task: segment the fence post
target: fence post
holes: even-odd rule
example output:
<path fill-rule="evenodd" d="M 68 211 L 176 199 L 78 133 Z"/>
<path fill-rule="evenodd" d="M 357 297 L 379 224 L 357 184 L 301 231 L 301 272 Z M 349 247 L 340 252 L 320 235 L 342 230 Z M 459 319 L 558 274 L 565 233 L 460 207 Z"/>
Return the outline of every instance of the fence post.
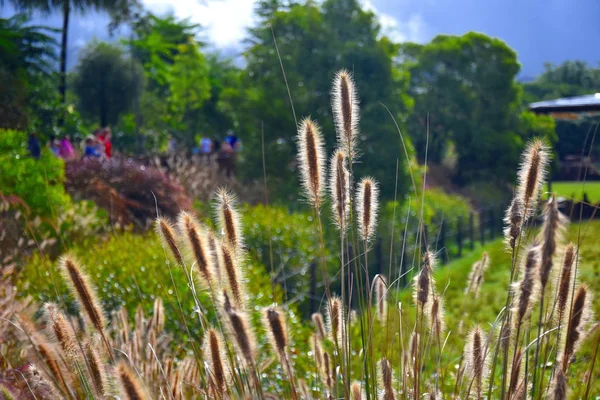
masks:
<path fill-rule="evenodd" d="M 469 229 L 470 249 L 473 250 L 474 250 L 474 245 L 475 241 L 474 236 L 474 217 L 473 212 L 470 212 L 469 215 Z"/>
<path fill-rule="evenodd" d="M 490 224 L 489 233 L 489 237 L 490 241 L 492 241 L 494 237 L 495 233 L 495 224 L 493 207 L 490 207 L 489 212 L 489 226 Z"/>
<path fill-rule="evenodd" d="M 458 257 L 462 257 L 462 217 L 458 215 L 457 224 L 457 232 L 456 239 L 458 251 Z"/>
<path fill-rule="evenodd" d="M 440 238 L 438 247 L 442 252 L 442 262 L 443 264 L 447 262 L 448 260 L 448 254 L 445 243 L 446 229 L 446 225 L 444 220 L 442 218 L 440 225 Z"/>
<path fill-rule="evenodd" d="M 310 265 L 310 273 L 309 271 L 310 277 L 310 315 L 317 311 L 317 297 L 316 293 L 317 283 L 317 275 L 316 273 L 317 263 L 313 261 Z"/>
<path fill-rule="evenodd" d="M 483 210 L 480 210 L 479 215 L 479 219 L 480 237 L 480 241 L 482 246 L 485 245 L 485 214 Z"/>

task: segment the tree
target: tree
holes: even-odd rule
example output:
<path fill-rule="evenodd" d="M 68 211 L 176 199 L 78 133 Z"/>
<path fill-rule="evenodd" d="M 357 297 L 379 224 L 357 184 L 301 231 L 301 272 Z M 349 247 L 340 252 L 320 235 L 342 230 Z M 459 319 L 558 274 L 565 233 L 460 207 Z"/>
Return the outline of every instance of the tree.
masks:
<path fill-rule="evenodd" d="M 534 115 L 519 113 L 521 90 L 515 79 L 520 68 L 516 53 L 502 41 L 479 33 L 472 32 L 461 36 L 439 35 L 426 45 L 405 44 L 400 52 L 404 67 L 409 69 L 411 74 L 410 92 L 415 98 L 415 109 L 409 121 L 409 130 L 421 159 L 427 154 L 429 162 L 440 163 L 450 147 L 455 149 L 458 160 L 455 179 L 457 183 L 464 184 L 478 180 L 510 181 L 525 139 L 531 136 L 536 121 L 547 126 L 548 120 L 537 120 Z M 546 128 L 539 131 L 552 135 Z"/>
<path fill-rule="evenodd" d="M 48 100 L 47 92 L 43 90 L 47 83 L 52 81 L 52 64 L 55 59 L 54 47 L 56 42 L 49 36 L 53 29 L 37 26 L 28 25 L 26 15 L 18 14 L 10 18 L 0 18 L 0 68 L 0 128 L 26 129 L 31 123 L 34 116 L 30 109 L 32 102 L 41 98 Z"/>
<path fill-rule="evenodd" d="M 600 90 L 600 68 L 594 68 L 582 61 L 567 61 L 559 65 L 546 64 L 545 70 L 535 81 L 524 84 L 524 106 L 537 101 L 548 100 L 565 97 L 593 94 Z M 556 132 L 558 139 L 556 150 L 559 160 L 571 155 L 581 155 L 582 150 L 591 144 L 591 137 L 599 118 L 593 115 L 582 115 L 577 120 L 557 119 L 556 124 Z M 595 152 L 600 151 L 600 144 L 597 140 L 593 145 Z"/>
<path fill-rule="evenodd" d="M 132 23 L 135 37 L 131 42 L 134 57 L 142 63 L 147 82 L 147 92 L 142 96 L 141 105 L 142 121 L 146 130 L 162 136 L 167 132 L 176 137 L 183 143 L 191 147 L 195 142 L 196 136 L 203 125 L 204 117 L 202 108 L 211 95 L 209 76 L 209 67 L 202 51 L 203 43 L 197 40 L 199 26 L 186 20 L 180 20 L 171 15 L 160 18 L 148 12 Z"/>
<path fill-rule="evenodd" d="M 399 184 L 399 194 L 405 193 L 409 185 L 404 154 L 396 127 L 381 102 L 389 107 L 394 117 L 401 123 L 402 117 L 411 107 L 410 98 L 404 93 L 408 82 L 407 75 L 394 68 L 393 58 L 399 48 L 387 38 L 380 35 L 380 27 L 374 14 L 361 8 L 356 0 L 325 1 L 321 6 L 311 1 L 301 4 L 265 0 L 256 6 L 262 21 L 251 32 L 248 49 L 245 54 L 247 65 L 238 102 L 244 111 L 237 128 L 244 142 L 244 172 L 247 177 L 258 178 L 262 176 L 262 126 L 264 130 L 267 173 L 279 198 L 296 199 L 295 143 L 296 125 L 273 39 L 274 32 L 289 86 L 297 118 L 310 115 L 322 126 L 328 150 L 335 146 L 335 135 L 329 94 L 334 74 L 344 67 L 352 72 L 358 88 L 361 104 L 361 157 L 355 168 L 358 175 L 371 174 L 380 180 L 384 196 L 392 197 L 394 189 L 396 159 L 401 161 Z"/>
<path fill-rule="evenodd" d="M 138 64 L 125 55 L 121 47 L 103 42 L 93 42 L 86 47 L 77 65 L 73 82 L 73 88 L 78 100 L 78 108 L 83 116 L 96 121 L 102 126 L 116 125 L 120 115 L 130 110 L 141 91 L 143 82 L 143 72 Z"/>
<path fill-rule="evenodd" d="M 59 85 L 58 88 L 62 105 L 66 105 L 66 94 L 67 84 L 66 80 L 67 48 L 69 21 L 71 13 L 74 10 L 85 12 L 91 9 L 101 10 L 105 10 L 118 15 L 122 18 L 129 13 L 129 10 L 134 8 L 134 4 L 137 4 L 137 0 L 10 0 L 16 7 L 22 10 L 37 10 L 46 14 L 57 11 L 62 12 L 63 21 L 61 32 L 60 63 Z M 59 123 L 62 127 L 63 123 L 62 118 Z"/>

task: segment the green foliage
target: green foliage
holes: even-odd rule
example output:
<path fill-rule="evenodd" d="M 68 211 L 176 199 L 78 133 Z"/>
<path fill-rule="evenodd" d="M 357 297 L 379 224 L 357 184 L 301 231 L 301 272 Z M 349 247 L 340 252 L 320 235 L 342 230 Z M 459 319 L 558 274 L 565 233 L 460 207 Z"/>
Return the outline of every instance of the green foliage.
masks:
<path fill-rule="evenodd" d="M 123 49 L 119 46 L 103 42 L 92 42 L 84 49 L 77 65 L 73 82 L 73 90 L 78 98 L 78 108 L 83 116 L 103 126 L 113 125 L 117 123 L 120 114 L 131 110 L 142 89 L 143 73 L 139 64 L 125 56 Z"/>
<path fill-rule="evenodd" d="M 43 27 L 28 25 L 26 16 L 21 13 L 9 18 L 0 18 L 0 71 L 0 128 L 19 129 L 26 129 L 37 116 L 35 107 L 31 108 L 32 102 L 47 100 L 46 92 L 40 93 L 50 78 L 52 66 L 54 59 L 54 40 L 48 35 L 54 31 Z"/>
<path fill-rule="evenodd" d="M 0 191 L 5 195 L 16 195 L 23 199 L 30 209 L 31 213 L 35 216 L 56 218 L 60 212 L 70 205 L 71 200 L 64 188 L 64 163 L 47 149 L 43 149 L 39 161 L 29 155 L 27 148 L 27 133 L 11 130 L 0 130 Z"/>
<path fill-rule="evenodd" d="M 447 194 L 443 190 L 436 188 L 426 189 L 423 199 L 421 196 L 411 196 L 408 201 L 401 203 L 387 202 L 382 210 L 381 225 L 380 231 L 384 235 L 389 234 L 393 222 L 396 231 L 402 230 L 407 223 L 408 217 L 408 227 L 416 231 L 420 221 L 429 226 L 429 232 L 435 235 L 439 230 L 441 221 L 446 221 L 454 225 L 459 217 L 466 223 L 472 210 L 471 206 L 468 199 L 456 194 Z M 395 223 L 393 218 L 394 212 L 394 208 L 396 208 L 395 212 L 396 218 Z"/>
<path fill-rule="evenodd" d="M 408 76 L 394 67 L 393 59 L 397 52 L 397 46 L 381 35 L 377 17 L 354 0 L 325 1 L 321 6 L 314 2 L 283 4 L 279 2 L 259 2 L 261 21 L 251 32 L 251 46 L 246 53 L 247 66 L 243 81 L 243 90 L 236 102 L 244 107 L 238 132 L 245 143 L 243 172 L 247 177 L 258 178 L 262 176 L 262 135 L 264 131 L 267 174 L 278 198 L 295 199 L 297 183 L 294 160 L 296 125 L 273 39 L 274 33 L 285 70 L 297 118 L 310 115 L 322 126 L 327 148 L 331 150 L 335 142 L 335 131 L 332 118 L 330 92 L 332 79 L 338 70 L 345 68 L 353 72 L 361 103 L 360 143 L 361 157 L 355 168 L 358 175 L 371 174 L 380 181 L 384 196 L 391 197 L 394 189 L 396 159 L 400 160 L 399 193 L 404 195 L 411 180 L 407 177 L 406 160 L 399 136 L 391 117 L 381 103 L 385 104 L 401 125 L 403 114 L 411 109 L 412 103 L 406 92 Z"/>
<path fill-rule="evenodd" d="M 544 72 L 534 81 L 524 85 L 524 102 L 528 103 L 565 97 L 594 94 L 600 87 L 600 68 L 591 67 L 581 61 L 567 61 L 557 66 L 548 63 Z M 567 120 L 557 119 L 556 124 L 556 134 L 558 138 L 555 149 L 559 159 L 564 160 L 566 156 L 573 155 L 579 156 L 585 147 L 589 150 L 591 133 L 595 128 L 598 121 L 597 116 L 582 116 L 576 120 Z M 593 145 L 593 151 L 600 149 L 600 144 L 597 140 Z"/>
<path fill-rule="evenodd" d="M 428 161 L 441 164 L 449 142 L 454 145 L 458 156 L 456 181 L 463 184 L 476 180 L 491 179 L 497 182 L 512 181 L 514 168 L 525 141 L 534 132 L 544 134 L 549 141 L 553 139 L 551 123 L 546 119 L 537 119 L 528 113 L 518 114 L 521 92 L 515 78 L 520 68 L 516 53 L 502 41 L 479 33 L 471 32 L 461 36 L 438 35 L 429 44 L 421 45 L 411 43 L 403 45 L 401 53 L 411 74 L 410 92 L 415 98 L 416 109 L 409 121 L 409 132 L 417 148 L 420 159 L 424 159 L 427 144 Z"/>
<path fill-rule="evenodd" d="M 144 129 L 164 137 L 167 131 L 191 148 L 195 142 L 195 137 L 204 122 L 203 105 L 211 96 L 211 83 L 209 79 L 209 67 L 205 57 L 200 50 L 202 45 L 196 38 L 199 27 L 184 20 L 179 20 L 171 15 L 160 17 L 147 13 L 139 17 L 133 24 L 136 39 L 127 42 L 132 48 L 136 59 L 143 65 L 149 91 L 141 99 L 140 111 Z"/>
<path fill-rule="evenodd" d="M 249 253 L 253 259 L 259 260 L 264 267 L 264 273 L 270 276 L 273 281 L 287 290 L 287 299 L 299 303 L 299 308 L 306 316 L 309 311 L 310 278 L 309 271 L 311 262 L 321 263 L 321 251 L 316 219 L 310 214 L 297 212 L 292 214 L 286 208 L 273 206 L 268 208 L 262 205 L 248 207 L 242 212 L 245 229 L 245 237 Z M 325 244 L 326 249 L 325 257 L 328 263 L 328 269 L 330 276 L 334 276 L 339 266 L 336 258 L 329 253 L 340 246 L 331 240 Z M 322 282 L 320 265 L 317 269 L 318 281 Z"/>

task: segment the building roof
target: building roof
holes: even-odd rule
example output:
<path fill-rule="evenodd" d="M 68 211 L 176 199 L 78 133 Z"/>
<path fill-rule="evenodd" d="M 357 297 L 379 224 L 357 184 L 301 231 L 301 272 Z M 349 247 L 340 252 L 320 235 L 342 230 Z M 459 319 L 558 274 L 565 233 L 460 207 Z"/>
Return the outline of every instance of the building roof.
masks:
<path fill-rule="evenodd" d="M 600 112 L 600 93 L 593 94 L 573 97 L 561 98 L 552 100 L 536 102 L 529 105 L 529 109 L 534 112 L 539 113 L 575 112 L 579 113 L 588 112 Z"/>

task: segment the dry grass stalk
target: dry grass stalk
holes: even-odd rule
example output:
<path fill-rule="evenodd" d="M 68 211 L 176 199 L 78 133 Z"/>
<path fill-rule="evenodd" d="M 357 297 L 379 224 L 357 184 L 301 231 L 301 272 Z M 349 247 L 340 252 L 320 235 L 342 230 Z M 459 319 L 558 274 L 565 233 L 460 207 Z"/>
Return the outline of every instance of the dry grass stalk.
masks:
<path fill-rule="evenodd" d="M 208 359 L 207 364 L 209 368 L 209 374 L 214 384 L 214 389 L 218 396 L 222 397 L 227 389 L 227 372 L 224 354 L 224 347 L 222 338 L 219 332 L 212 328 L 208 330 L 205 338 L 204 347 L 204 354 L 206 354 Z"/>
<path fill-rule="evenodd" d="M 445 330 L 444 305 L 442 297 L 438 295 L 434 295 L 431 306 L 431 329 L 432 335 L 440 341 Z"/>
<path fill-rule="evenodd" d="M 525 207 L 521 197 L 514 197 L 506 212 L 504 219 L 505 226 L 504 231 L 505 240 L 510 249 L 514 249 L 518 239 L 521 235 L 523 223 L 525 218 Z"/>
<path fill-rule="evenodd" d="M 62 312 L 52 303 L 46 303 L 44 306 L 44 310 L 51 332 L 51 333 L 58 343 L 60 347 L 66 356 L 71 359 L 75 359 L 78 354 L 78 342 L 74 331 L 71 325 Z"/>
<path fill-rule="evenodd" d="M 562 267 L 558 281 L 557 286 L 556 300 L 557 320 L 560 324 L 562 322 L 567 310 L 567 305 L 571 297 L 573 285 L 572 282 L 575 277 L 573 276 L 574 272 L 573 268 L 577 263 L 578 254 L 577 249 L 571 242 L 565 249 L 562 263 Z"/>
<path fill-rule="evenodd" d="M 431 309 L 430 307 L 435 287 L 435 282 L 432 275 L 432 273 L 436 263 L 435 256 L 429 251 L 425 253 L 423 260 L 423 266 L 415 278 L 414 283 L 414 289 L 413 296 L 415 303 L 422 313 L 431 321 Z"/>
<path fill-rule="evenodd" d="M 363 395 L 361 387 L 361 384 L 358 382 L 353 382 L 350 389 L 351 395 L 351 400 L 361 400 L 363 399 Z"/>
<path fill-rule="evenodd" d="M 71 291 L 78 300 L 90 324 L 99 332 L 103 332 L 105 325 L 105 320 L 103 312 L 99 302 L 96 290 L 89 281 L 88 277 L 82 270 L 78 264 L 73 258 L 66 256 L 61 259 L 60 266 Z"/>
<path fill-rule="evenodd" d="M 379 191 L 377 182 L 371 178 L 365 177 L 359 182 L 356 197 L 356 204 L 358 220 L 358 232 L 361 239 L 365 241 L 370 241 L 373 237 L 376 231 L 377 217 L 379 204 L 378 203 L 378 195 Z"/>
<path fill-rule="evenodd" d="M 341 150 L 336 150 L 331 157 L 330 168 L 330 178 L 329 187 L 332 200 L 332 213 L 336 227 L 341 231 L 345 233 L 350 205 L 350 175 L 347 166 L 347 157 L 345 152 Z"/>
<path fill-rule="evenodd" d="M 193 216 L 185 212 L 179 214 L 178 225 L 179 232 L 184 241 L 185 246 L 202 277 L 202 282 L 206 288 L 212 288 L 213 275 L 212 275 L 214 268 L 212 264 L 213 259 L 210 252 L 210 247 L 205 229 L 199 224 Z"/>
<path fill-rule="evenodd" d="M 219 189 L 216 195 L 217 199 L 216 210 L 218 225 L 223 236 L 223 242 L 233 249 L 240 256 L 243 248 L 243 238 L 241 220 L 239 213 L 236 206 L 236 198 L 224 189 Z"/>
<path fill-rule="evenodd" d="M 382 358 L 380 362 L 380 368 L 382 387 L 382 391 L 383 389 L 381 400 L 394 400 L 395 398 L 393 387 L 393 375 L 391 367 L 388 360 L 386 358 Z"/>
<path fill-rule="evenodd" d="M 237 350 L 238 356 L 241 359 L 252 369 L 254 368 L 256 341 L 254 337 L 254 333 L 251 329 L 245 313 L 239 311 L 232 307 L 227 293 L 224 293 L 223 309 L 225 314 L 229 335 L 235 344 L 235 349 Z"/>
<path fill-rule="evenodd" d="M 241 274 L 238 257 L 233 249 L 225 243 L 222 243 L 221 248 L 221 253 L 226 280 L 228 289 L 233 299 L 234 303 L 238 308 L 243 309 L 245 308 L 246 293 Z"/>
<path fill-rule="evenodd" d="M 485 380 L 486 368 L 485 337 L 481 328 L 477 326 L 470 334 L 465 353 L 466 365 L 466 371 L 467 375 L 471 380 L 477 394 L 477 398 L 481 398 L 482 387 Z"/>
<path fill-rule="evenodd" d="M 322 351 L 320 340 L 316 333 L 313 333 L 311 337 L 312 338 L 311 345 L 312 349 L 311 349 L 314 356 L 316 369 L 317 371 L 321 371 L 321 370 L 323 366 L 323 349 Z"/>
<path fill-rule="evenodd" d="M 484 252 L 481 259 L 474 263 L 468 277 L 468 281 L 467 286 L 465 290 L 465 294 L 473 294 L 475 298 L 478 298 L 484 279 L 484 275 L 489 265 L 490 261 L 487 252 Z"/>
<path fill-rule="evenodd" d="M 130 400 L 150 400 L 150 398 L 147 394 L 142 384 L 133 370 L 123 361 L 120 361 L 116 367 L 116 376 L 121 388 L 124 398 Z"/>
<path fill-rule="evenodd" d="M 355 150 L 358 133 L 359 113 L 359 102 L 354 83 L 350 73 L 345 70 L 341 70 L 335 76 L 332 87 L 332 107 L 338 140 L 340 146 L 352 159 L 356 158 Z"/>
<path fill-rule="evenodd" d="M 380 322 L 385 323 L 387 319 L 387 311 L 388 307 L 387 294 L 387 283 L 385 277 L 382 275 L 378 275 L 374 278 L 375 286 L 375 298 L 376 304 L 377 316 Z"/>
<path fill-rule="evenodd" d="M 342 343 L 342 334 L 343 312 L 343 305 L 340 298 L 336 297 L 332 297 L 329 302 L 328 313 L 328 323 L 329 333 L 332 341 L 338 346 Z"/>
<path fill-rule="evenodd" d="M 541 243 L 541 254 L 540 273 L 541 289 L 543 293 L 550 277 L 553 266 L 553 260 L 558 244 L 561 235 L 565 228 L 566 221 L 566 217 L 558 210 L 556 198 L 552 197 L 547 203 L 544 209 L 544 222 L 541 230 L 539 239 Z"/>
<path fill-rule="evenodd" d="M 568 384 L 567 379 L 563 371 L 559 368 L 556 372 L 554 378 L 549 398 L 552 400 L 566 400 L 567 398 Z"/>
<path fill-rule="evenodd" d="M 535 210 L 540 191 L 545 181 L 545 176 L 549 159 L 549 151 L 544 142 L 538 139 L 533 139 L 528 145 L 523 154 L 521 164 L 518 175 L 518 196 L 522 201 L 524 209 L 524 218 L 526 219 L 532 216 Z"/>
<path fill-rule="evenodd" d="M 104 362 L 100 356 L 99 352 L 90 343 L 86 343 L 85 348 L 85 352 L 86 358 L 88 362 L 89 367 L 91 376 L 97 391 L 100 396 L 104 396 L 108 394 L 109 385 Z"/>
<path fill-rule="evenodd" d="M 317 124 L 309 118 L 306 118 L 299 123 L 297 140 L 299 148 L 298 157 L 298 161 L 302 184 L 307 198 L 310 204 L 317 209 L 320 208 L 324 189 L 325 164 L 324 143 L 320 129 Z"/>
<path fill-rule="evenodd" d="M 523 266 L 523 277 L 520 282 L 516 284 L 517 298 L 515 314 L 516 317 L 515 324 L 517 332 L 525 319 L 530 313 L 538 292 L 538 282 L 535 278 L 538 270 L 539 262 L 539 249 L 535 244 L 528 249 Z"/>
<path fill-rule="evenodd" d="M 326 332 L 322 314 L 317 312 L 318 313 L 313 313 L 311 317 L 315 327 L 316 331 L 317 334 L 320 340 L 324 340 L 326 336 Z"/>
<path fill-rule="evenodd" d="M 156 221 L 155 225 L 158 233 L 164 245 L 169 249 L 170 253 L 175 260 L 179 265 L 184 265 L 184 261 L 180 251 L 178 247 L 174 228 L 168 220 L 164 218 L 159 217 Z"/>
<path fill-rule="evenodd" d="M 586 334 L 586 326 L 589 322 L 591 318 L 591 301 L 587 286 L 581 285 L 576 291 L 571 310 L 569 321 L 567 325 L 566 338 L 563 352 L 561 356 L 562 372 L 566 372 L 568 367 L 575 352 Z"/>

